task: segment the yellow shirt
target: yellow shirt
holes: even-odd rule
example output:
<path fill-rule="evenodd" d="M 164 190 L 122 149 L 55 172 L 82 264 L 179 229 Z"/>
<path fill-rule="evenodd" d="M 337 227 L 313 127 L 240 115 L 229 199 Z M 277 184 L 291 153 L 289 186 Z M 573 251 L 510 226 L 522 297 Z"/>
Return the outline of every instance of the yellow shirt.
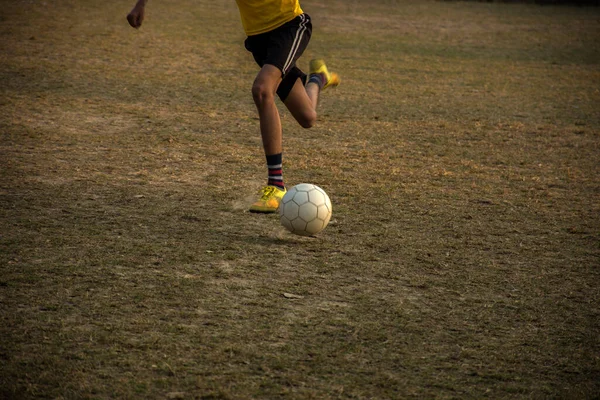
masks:
<path fill-rule="evenodd" d="M 248 36 L 256 35 L 270 31 L 292 20 L 303 13 L 298 0 L 236 0 L 240 13 L 243 27 Z"/>

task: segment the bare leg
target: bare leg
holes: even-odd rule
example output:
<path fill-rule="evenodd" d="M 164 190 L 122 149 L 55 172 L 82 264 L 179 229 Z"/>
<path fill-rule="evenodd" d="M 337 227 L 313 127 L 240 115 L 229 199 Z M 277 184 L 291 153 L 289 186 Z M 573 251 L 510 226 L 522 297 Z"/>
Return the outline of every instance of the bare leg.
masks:
<path fill-rule="evenodd" d="M 276 66 L 266 64 L 262 67 L 255 80 L 252 89 L 253 98 L 259 114 L 261 135 L 269 173 L 268 178 L 268 185 L 262 189 L 260 199 L 251 205 L 250 212 L 271 213 L 277 212 L 280 202 L 285 192 L 283 185 L 281 164 L 282 154 L 282 128 L 278 109 L 275 103 L 275 96 L 277 88 L 282 80 L 281 72 Z"/>
<path fill-rule="evenodd" d="M 313 82 L 309 82 L 306 86 L 305 90 L 306 90 L 307 95 L 311 101 L 312 106 L 314 110 L 316 110 L 318 102 L 320 91 L 319 85 Z"/>
<path fill-rule="evenodd" d="M 309 83 L 304 87 L 301 80 L 298 79 L 289 94 L 284 103 L 292 115 L 303 128 L 310 128 L 316 123 L 317 115 L 316 111 L 320 89 L 316 83 Z"/>
<path fill-rule="evenodd" d="M 335 73 L 330 73 L 327 68 L 324 61 L 320 59 L 316 59 L 310 61 L 310 70 L 309 81 L 304 88 L 300 79 L 296 81 L 284 103 L 294 117 L 303 127 L 308 128 L 312 127 L 316 123 L 317 114 L 316 110 L 320 93 L 324 88 L 338 86 L 340 82 L 339 74 Z"/>
<path fill-rule="evenodd" d="M 255 80 L 252 89 L 253 98 L 259 114 L 261 135 L 264 149 L 266 155 L 270 155 L 277 154 L 282 152 L 282 130 L 280 116 L 275 101 L 275 96 L 277 88 L 282 79 L 281 72 L 277 67 L 267 64 L 262 67 Z"/>

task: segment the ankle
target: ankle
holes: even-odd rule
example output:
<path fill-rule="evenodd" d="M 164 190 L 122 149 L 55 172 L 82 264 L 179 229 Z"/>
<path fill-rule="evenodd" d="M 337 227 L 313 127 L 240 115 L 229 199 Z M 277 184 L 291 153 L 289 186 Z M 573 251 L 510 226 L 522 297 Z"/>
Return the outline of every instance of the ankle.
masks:
<path fill-rule="evenodd" d="M 267 184 L 270 186 L 274 186 L 282 190 L 286 189 L 283 180 L 282 161 L 282 153 L 278 153 L 280 154 L 268 155 L 266 157 L 267 161 L 268 175 L 268 180 Z"/>
<path fill-rule="evenodd" d="M 326 77 L 324 73 L 314 73 L 309 76 L 308 83 L 314 83 L 318 85 L 319 89 L 322 89 L 326 82 Z"/>

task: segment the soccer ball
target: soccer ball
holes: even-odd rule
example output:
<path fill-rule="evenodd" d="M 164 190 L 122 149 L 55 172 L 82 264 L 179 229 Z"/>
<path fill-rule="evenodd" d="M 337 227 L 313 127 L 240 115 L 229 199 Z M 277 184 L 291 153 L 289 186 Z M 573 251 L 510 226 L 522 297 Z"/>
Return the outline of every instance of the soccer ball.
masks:
<path fill-rule="evenodd" d="M 280 220 L 282 225 L 292 233 L 304 236 L 311 236 L 316 234 L 323 230 L 328 224 L 332 214 L 332 205 L 328 196 L 324 190 L 317 186 L 312 184 L 303 183 L 290 188 L 284 196 L 279 206 Z"/>

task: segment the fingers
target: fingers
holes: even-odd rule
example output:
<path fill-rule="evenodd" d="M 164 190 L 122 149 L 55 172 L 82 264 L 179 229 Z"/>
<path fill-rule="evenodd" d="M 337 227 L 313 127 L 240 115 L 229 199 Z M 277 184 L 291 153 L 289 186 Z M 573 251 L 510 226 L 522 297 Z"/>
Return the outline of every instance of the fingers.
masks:
<path fill-rule="evenodd" d="M 127 15 L 127 19 L 130 25 L 136 29 L 140 27 L 144 18 L 144 16 L 143 12 L 137 11 L 139 10 L 134 9 Z"/>
<path fill-rule="evenodd" d="M 133 15 L 129 14 L 127 16 L 127 20 L 131 27 L 137 28 L 135 18 Z"/>
<path fill-rule="evenodd" d="M 141 26 L 141 19 L 138 15 L 128 14 L 127 17 L 127 19 L 129 23 L 132 27 L 137 29 L 138 28 Z"/>

